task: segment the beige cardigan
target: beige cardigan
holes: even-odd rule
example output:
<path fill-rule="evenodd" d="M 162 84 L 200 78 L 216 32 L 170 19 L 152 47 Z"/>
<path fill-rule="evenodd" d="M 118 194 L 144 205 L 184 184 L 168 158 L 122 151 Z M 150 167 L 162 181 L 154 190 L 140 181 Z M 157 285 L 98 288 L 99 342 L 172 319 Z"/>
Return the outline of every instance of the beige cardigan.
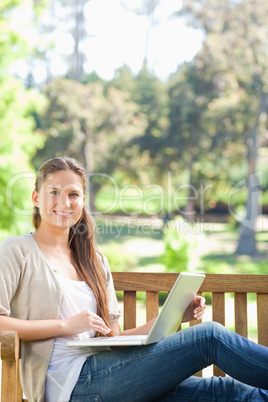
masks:
<path fill-rule="evenodd" d="M 61 286 L 56 274 L 51 267 L 30 233 L 20 237 L 9 237 L 2 241 L 0 245 L 0 314 L 13 317 L 27 320 L 48 319 L 57 319 L 63 293 Z M 45 386 L 46 374 L 50 359 L 54 343 L 54 338 L 43 340 L 21 342 L 21 377 L 23 389 L 26 396 L 30 402 L 43 402 Z M 110 317 L 109 316 L 110 323 L 117 321 L 120 315 L 108 261 L 104 257 L 104 269 L 106 274 Z"/>

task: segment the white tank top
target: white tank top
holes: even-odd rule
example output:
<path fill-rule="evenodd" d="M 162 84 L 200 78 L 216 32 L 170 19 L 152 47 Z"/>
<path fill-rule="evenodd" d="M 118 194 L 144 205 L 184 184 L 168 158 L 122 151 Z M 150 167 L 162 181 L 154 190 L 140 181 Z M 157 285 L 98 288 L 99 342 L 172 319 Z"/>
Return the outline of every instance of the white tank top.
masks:
<path fill-rule="evenodd" d="M 83 333 L 75 335 L 55 338 L 54 346 L 49 365 L 46 378 L 46 383 L 45 398 L 46 402 L 65 402 L 69 401 L 73 389 L 77 381 L 83 365 L 87 358 L 92 355 L 110 348 L 94 348 L 94 351 L 88 347 L 84 348 L 70 348 L 65 345 L 68 339 L 86 339 L 95 335 L 95 331 L 88 331 Z M 59 313 L 59 318 L 63 319 L 71 317 L 87 309 L 97 314 L 97 305 L 95 297 L 92 291 L 84 281 L 76 281 L 63 276 L 59 274 L 64 293 L 63 299 Z"/>

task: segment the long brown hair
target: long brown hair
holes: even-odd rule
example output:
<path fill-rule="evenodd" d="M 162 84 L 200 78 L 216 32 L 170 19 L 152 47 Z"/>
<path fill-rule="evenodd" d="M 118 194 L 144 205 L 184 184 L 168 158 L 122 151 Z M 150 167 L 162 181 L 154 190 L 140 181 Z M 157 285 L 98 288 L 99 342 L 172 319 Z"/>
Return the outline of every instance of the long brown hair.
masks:
<path fill-rule="evenodd" d="M 109 317 L 105 274 L 102 267 L 103 261 L 102 255 L 98 251 L 96 247 L 94 232 L 94 222 L 84 206 L 80 219 L 74 225 L 70 227 L 69 234 L 69 246 L 71 250 L 71 256 L 73 265 L 81 277 L 88 285 L 92 290 L 95 296 L 97 304 L 97 313 L 104 321 L 107 326 L 109 326 Z M 49 175 L 61 171 L 69 170 L 80 176 L 83 186 L 84 195 L 86 191 L 87 179 L 85 170 L 75 159 L 67 157 L 59 157 L 48 160 L 42 165 L 37 174 L 35 185 L 35 190 L 38 192 L 42 185 Z M 33 213 L 33 225 L 37 230 L 41 223 L 41 216 L 38 207 L 35 206 Z M 96 336 L 100 335 L 97 331 Z M 112 336 L 111 332 L 108 336 Z"/>

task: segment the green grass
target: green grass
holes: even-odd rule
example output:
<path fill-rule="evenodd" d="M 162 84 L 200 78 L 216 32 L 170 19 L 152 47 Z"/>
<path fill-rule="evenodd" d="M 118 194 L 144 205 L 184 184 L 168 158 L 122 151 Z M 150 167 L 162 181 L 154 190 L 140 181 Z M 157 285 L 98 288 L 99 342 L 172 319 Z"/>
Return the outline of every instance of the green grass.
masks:
<path fill-rule="evenodd" d="M 111 216 L 107 218 L 95 219 L 99 230 L 98 240 L 101 249 L 107 256 L 110 261 L 112 270 L 122 271 L 135 270 L 145 271 L 147 270 L 151 272 L 155 271 L 160 272 L 165 270 L 163 260 L 158 250 L 163 249 L 163 227 L 154 227 L 152 231 L 149 224 L 150 220 L 140 220 L 133 217 L 118 219 Z M 268 230 L 257 233 L 256 237 L 257 241 L 257 246 L 260 251 L 259 256 L 255 258 L 235 255 L 234 252 L 226 252 L 222 250 L 227 246 L 231 246 L 234 251 L 238 237 L 238 229 L 229 224 L 219 223 L 213 223 L 213 233 L 202 233 L 205 239 L 205 249 L 199 257 L 196 269 L 203 272 L 208 273 L 268 274 L 268 250 L 267 246 L 268 240 Z M 0 232 L 0 241 L 9 235 L 11 235 L 4 231 Z M 152 245 L 146 254 L 143 250 L 147 248 L 148 242 Z M 199 252 L 194 249 L 193 253 Z M 215 243 L 210 243 L 212 239 Z"/>
<path fill-rule="evenodd" d="M 111 216 L 108 220 L 99 220 L 99 227 L 102 229 L 99 237 L 102 251 L 106 254 L 110 260 L 112 269 L 119 270 L 138 270 L 142 271 L 149 270 L 164 271 L 163 259 L 159 251 L 163 247 L 163 230 L 159 226 L 158 230 L 150 231 L 148 226 L 146 233 L 142 229 L 142 221 L 137 220 L 138 225 L 135 226 L 135 220 L 129 221 L 125 219 L 113 221 Z M 257 234 L 257 247 L 261 250 L 257 258 L 253 258 L 246 256 L 239 256 L 234 253 L 238 238 L 238 229 L 228 224 L 213 224 L 213 233 L 202 233 L 204 240 L 199 250 L 193 249 L 192 253 L 200 253 L 197 264 L 196 270 L 208 273 L 266 274 L 268 274 L 268 252 L 267 248 L 268 236 L 268 232 L 264 231 Z M 151 252 L 144 254 L 144 250 L 147 246 L 148 242 L 152 243 L 150 248 Z"/>
<path fill-rule="evenodd" d="M 198 268 L 202 271 L 208 273 L 225 273 L 248 274 L 268 274 L 268 270 L 267 255 L 260 255 L 260 260 L 254 261 L 251 257 L 245 256 L 237 256 L 233 254 L 216 254 L 212 253 L 201 257 Z"/>
<path fill-rule="evenodd" d="M 97 227 L 97 237 L 100 244 L 105 244 L 112 241 L 119 244 L 132 238 L 140 239 L 145 238 L 161 239 L 163 236 L 163 231 L 160 226 L 156 226 L 152 229 L 146 221 L 142 223 L 138 223 L 135 217 L 118 220 L 116 220 L 112 217 L 107 219 L 101 218 L 95 219 Z"/>
<path fill-rule="evenodd" d="M 132 213 L 151 215 L 167 212 L 171 213 L 181 208 L 186 204 L 187 196 L 187 191 L 185 190 L 178 192 L 170 191 L 170 193 L 167 192 L 159 186 L 155 185 L 150 189 L 143 189 L 137 186 L 130 186 L 119 189 L 115 189 L 107 186 L 102 188 L 97 194 L 95 203 L 96 208 L 99 212 L 112 214 L 115 213 L 123 213 L 127 214 Z"/>
<path fill-rule="evenodd" d="M 261 231 L 263 232 L 257 233 L 256 237 L 257 241 L 265 242 L 268 243 L 268 231 Z"/>

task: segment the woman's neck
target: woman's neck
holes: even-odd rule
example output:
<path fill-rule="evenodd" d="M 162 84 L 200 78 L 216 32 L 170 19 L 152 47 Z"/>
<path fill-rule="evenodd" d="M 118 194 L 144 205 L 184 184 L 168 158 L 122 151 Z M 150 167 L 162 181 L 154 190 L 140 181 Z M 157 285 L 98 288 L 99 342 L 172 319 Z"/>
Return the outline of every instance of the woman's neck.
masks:
<path fill-rule="evenodd" d="M 59 247 L 64 248 L 69 248 L 68 243 L 69 234 L 69 230 L 67 229 L 62 230 L 62 229 L 58 230 L 54 228 L 52 229 L 54 230 L 49 230 L 49 228 L 44 228 L 41 224 L 40 226 L 33 235 L 34 238 L 37 242 L 38 243 L 57 248 Z"/>

